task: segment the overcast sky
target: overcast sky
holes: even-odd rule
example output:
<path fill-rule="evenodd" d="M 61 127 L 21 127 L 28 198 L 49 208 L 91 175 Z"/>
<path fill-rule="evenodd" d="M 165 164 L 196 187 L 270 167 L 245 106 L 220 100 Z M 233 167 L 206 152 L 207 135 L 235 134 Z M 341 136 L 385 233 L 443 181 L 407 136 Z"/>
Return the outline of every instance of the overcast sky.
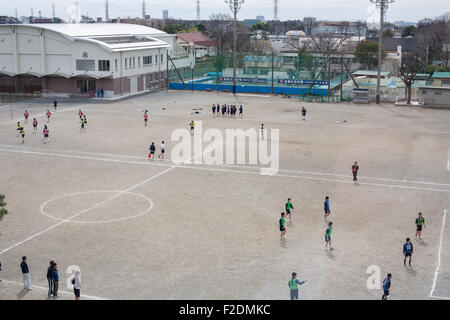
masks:
<path fill-rule="evenodd" d="M 280 20 L 289 20 L 301 19 L 305 16 L 313 16 L 319 19 L 336 20 L 366 20 L 371 21 L 376 19 L 376 13 L 374 7 L 369 0 L 279 0 L 279 10 L 278 16 Z M 450 0 L 397 0 L 390 5 L 387 16 L 388 21 L 404 20 L 409 21 L 417 21 L 425 17 L 433 18 L 450 11 Z M 36 17 L 40 9 L 43 16 L 52 17 L 52 3 L 56 3 L 56 15 L 64 19 L 69 17 L 69 12 L 74 9 L 75 0 L 19 0 L 11 1 L 1 0 L 0 15 L 9 15 L 14 16 L 16 7 L 19 16 L 30 15 L 32 6 Z M 189 19 L 196 19 L 196 0 L 146 0 L 147 13 L 156 18 L 162 18 L 162 9 L 168 9 L 170 17 Z M 273 0 L 246 0 L 239 14 L 239 19 L 254 18 L 258 15 L 262 15 L 267 19 L 273 19 Z M 110 6 L 109 13 L 111 17 L 142 16 L 142 0 L 109 0 Z M 82 14 L 94 17 L 105 17 L 105 0 L 78 0 L 79 6 Z M 208 19 L 212 13 L 230 13 L 229 9 L 223 0 L 201 0 L 201 19 Z"/>

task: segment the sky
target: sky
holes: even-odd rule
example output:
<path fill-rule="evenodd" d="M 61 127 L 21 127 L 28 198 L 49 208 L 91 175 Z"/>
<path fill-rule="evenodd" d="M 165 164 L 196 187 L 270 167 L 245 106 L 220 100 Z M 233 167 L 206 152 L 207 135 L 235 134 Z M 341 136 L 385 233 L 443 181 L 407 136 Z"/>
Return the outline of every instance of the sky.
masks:
<path fill-rule="evenodd" d="M 346 20 L 350 21 L 361 20 L 372 22 L 377 21 L 377 14 L 374 5 L 368 0 L 279 0 L 278 16 L 280 20 L 292 20 L 301 19 L 306 16 L 312 16 L 325 20 Z M 423 18 L 433 18 L 446 12 L 450 12 L 450 0 L 396 0 L 389 7 L 387 14 L 387 21 L 417 21 Z M 19 0 L 11 1 L 1 0 L 0 15 L 7 15 L 14 16 L 16 8 L 19 16 L 29 16 L 32 6 L 36 17 L 40 9 L 43 16 L 52 17 L 52 3 L 56 4 L 56 15 L 66 20 L 75 9 L 75 0 Z M 162 18 L 162 9 L 169 10 L 169 17 L 188 19 L 196 19 L 196 0 L 146 0 L 147 13 L 156 18 Z M 245 0 L 238 15 L 238 19 L 251 19 L 260 14 L 270 21 L 273 17 L 273 0 Z M 142 0 L 109 0 L 110 6 L 109 12 L 110 18 L 121 17 L 140 17 L 142 13 Z M 78 0 L 80 10 L 83 15 L 87 14 L 92 17 L 105 17 L 105 0 Z M 224 0 L 200 0 L 201 6 L 201 19 L 208 19 L 212 13 L 231 13 Z"/>

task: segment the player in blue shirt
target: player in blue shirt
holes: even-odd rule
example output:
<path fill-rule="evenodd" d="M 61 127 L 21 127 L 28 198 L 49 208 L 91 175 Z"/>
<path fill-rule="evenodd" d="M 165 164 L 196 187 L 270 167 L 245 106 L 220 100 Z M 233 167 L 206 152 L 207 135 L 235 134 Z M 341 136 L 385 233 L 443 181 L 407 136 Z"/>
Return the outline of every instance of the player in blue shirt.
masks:
<path fill-rule="evenodd" d="M 392 276 L 389 272 L 389 274 L 387 274 L 387 278 L 383 280 L 383 288 L 384 294 L 383 292 L 382 300 L 387 300 L 388 297 L 390 293 L 390 289 Z"/>
<path fill-rule="evenodd" d="M 409 266 L 411 266 L 411 262 L 413 251 L 413 245 L 410 241 L 410 238 L 407 238 L 406 241 L 403 246 L 404 262 L 405 267 L 406 265 L 406 260 L 408 256 L 409 258 Z"/>
<path fill-rule="evenodd" d="M 324 209 L 325 213 L 324 217 L 325 219 L 330 215 L 330 211 L 329 198 L 327 195 L 324 202 Z"/>

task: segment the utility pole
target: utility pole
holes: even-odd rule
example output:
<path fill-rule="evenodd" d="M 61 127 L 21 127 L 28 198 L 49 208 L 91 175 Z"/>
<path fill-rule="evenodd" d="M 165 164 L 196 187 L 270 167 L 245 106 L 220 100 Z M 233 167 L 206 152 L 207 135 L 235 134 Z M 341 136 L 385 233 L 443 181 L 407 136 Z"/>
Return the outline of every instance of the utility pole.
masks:
<path fill-rule="evenodd" d="M 230 10 L 232 11 L 234 16 L 233 25 L 233 94 L 236 94 L 236 68 L 237 60 L 236 56 L 237 44 L 237 14 L 241 7 L 244 2 L 244 0 L 225 0 L 225 3 L 229 5 Z"/>
<path fill-rule="evenodd" d="M 380 11 L 380 24 L 378 50 L 378 55 L 377 78 L 376 101 L 377 105 L 378 104 L 380 103 L 381 87 L 380 83 L 381 77 L 382 53 L 382 36 L 384 20 L 386 12 L 388 8 L 388 4 L 394 2 L 394 0 L 370 0 L 371 3 L 375 3 L 377 7 Z"/>

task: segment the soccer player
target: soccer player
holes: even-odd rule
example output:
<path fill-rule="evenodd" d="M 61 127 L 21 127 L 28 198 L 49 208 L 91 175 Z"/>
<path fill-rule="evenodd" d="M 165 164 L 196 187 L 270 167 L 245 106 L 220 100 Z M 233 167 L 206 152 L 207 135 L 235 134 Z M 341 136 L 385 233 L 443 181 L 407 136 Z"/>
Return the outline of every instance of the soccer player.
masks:
<path fill-rule="evenodd" d="M 47 121 L 48 124 L 50 121 L 51 113 L 48 109 L 46 115 L 48 120 Z"/>
<path fill-rule="evenodd" d="M 50 142 L 49 141 L 49 131 L 46 125 L 44 125 L 43 133 L 44 135 L 44 143 Z"/>
<path fill-rule="evenodd" d="M 239 110 L 239 117 L 242 118 L 243 113 L 243 109 L 242 105 L 240 105 Z"/>
<path fill-rule="evenodd" d="M 298 300 L 298 285 L 301 285 L 308 281 L 307 280 L 303 281 L 300 281 L 296 279 L 297 274 L 294 272 L 292 273 L 292 277 L 289 281 L 290 294 L 291 300 Z"/>
<path fill-rule="evenodd" d="M 411 266 L 411 262 L 413 251 L 413 245 L 410 241 L 410 238 L 407 238 L 406 241 L 403 246 L 404 262 L 405 267 L 406 265 L 406 260 L 408 256 L 409 258 L 409 266 Z"/>
<path fill-rule="evenodd" d="M 194 129 L 195 125 L 194 121 L 191 121 L 190 126 L 191 134 L 193 134 L 194 133 Z"/>
<path fill-rule="evenodd" d="M 147 111 L 145 112 L 143 118 L 144 116 L 144 125 L 147 126 L 148 120 L 148 115 Z"/>
<path fill-rule="evenodd" d="M 214 103 L 212 107 L 213 116 L 215 117 L 216 107 Z"/>
<path fill-rule="evenodd" d="M 291 198 L 288 198 L 287 203 L 285 205 L 286 215 L 290 216 L 289 217 L 289 222 L 291 222 L 291 209 L 294 209 L 293 204 L 291 202 Z"/>
<path fill-rule="evenodd" d="M 330 214 L 330 209 L 329 198 L 327 195 L 324 202 L 324 209 L 325 213 L 324 218 L 326 219 Z"/>
<path fill-rule="evenodd" d="M 152 159 L 152 155 L 154 159 L 154 155 L 156 147 L 155 146 L 153 141 L 150 147 L 149 148 L 149 152 L 150 150 L 148 157 L 148 159 Z"/>
<path fill-rule="evenodd" d="M 385 279 L 384 278 L 383 284 L 383 288 L 384 294 L 383 292 L 382 300 L 387 300 L 387 299 L 390 294 L 390 290 L 392 275 L 389 273 Z"/>
<path fill-rule="evenodd" d="M 306 120 L 306 112 L 307 112 L 305 108 L 306 107 L 302 107 L 302 120 Z"/>
<path fill-rule="evenodd" d="M 421 239 L 421 235 L 422 227 L 425 227 L 425 221 L 423 217 L 421 212 L 419 212 L 418 217 L 415 221 L 416 227 L 416 232 L 415 237 Z"/>
<path fill-rule="evenodd" d="M 331 237 L 333 222 L 329 222 L 328 227 L 326 230 L 325 235 L 325 249 L 327 249 L 328 243 L 330 246 L 330 250 L 334 250 L 333 249 L 331 246 Z"/>
<path fill-rule="evenodd" d="M 25 124 L 29 123 L 28 122 L 28 120 L 29 114 L 27 110 L 25 110 L 24 115 L 25 120 Z"/>
<path fill-rule="evenodd" d="M 34 134 L 37 130 L 37 127 L 38 123 L 35 117 L 33 120 L 33 124 L 34 132 L 33 130 Z"/>
<path fill-rule="evenodd" d="M 53 103 L 54 107 L 54 111 L 56 111 L 57 107 L 57 102 L 55 99 Z"/>
<path fill-rule="evenodd" d="M 284 235 L 286 234 L 285 221 L 285 214 L 283 211 L 281 214 L 281 217 L 279 221 L 279 225 L 281 234 L 281 236 L 280 240 L 284 240 Z"/>
<path fill-rule="evenodd" d="M 17 133 L 16 137 L 19 137 L 20 131 L 21 133 L 22 126 L 20 122 L 18 122 L 17 125 L 17 130 L 16 128 Z"/>
<path fill-rule="evenodd" d="M 78 114 L 80 118 L 81 121 L 83 114 L 83 112 L 81 110 L 81 108 L 78 113 Z"/>
<path fill-rule="evenodd" d="M 165 144 L 164 141 L 162 141 L 160 147 L 161 150 L 159 155 L 158 158 L 163 159 L 164 159 L 165 148 Z"/>
<path fill-rule="evenodd" d="M 359 168 L 359 166 L 357 162 L 356 161 L 352 167 L 353 181 L 356 181 L 357 183 L 357 175 Z"/>
<path fill-rule="evenodd" d="M 84 119 L 81 119 L 81 123 L 80 134 L 82 131 L 85 132 L 85 123 Z"/>
<path fill-rule="evenodd" d="M 22 144 L 24 144 L 24 140 L 25 134 L 24 128 L 22 126 L 20 133 L 22 137 Z"/>
<path fill-rule="evenodd" d="M 87 125 L 87 118 L 85 114 L 83 114 L 83 117 L 85 125 Z"/>
<path fill-rule="evenodd" d="M 261 134 L 263 141 L 264 139 L 264 124 L 261 124 L 261 130 L 260 128 L 261 132 Z"/>

